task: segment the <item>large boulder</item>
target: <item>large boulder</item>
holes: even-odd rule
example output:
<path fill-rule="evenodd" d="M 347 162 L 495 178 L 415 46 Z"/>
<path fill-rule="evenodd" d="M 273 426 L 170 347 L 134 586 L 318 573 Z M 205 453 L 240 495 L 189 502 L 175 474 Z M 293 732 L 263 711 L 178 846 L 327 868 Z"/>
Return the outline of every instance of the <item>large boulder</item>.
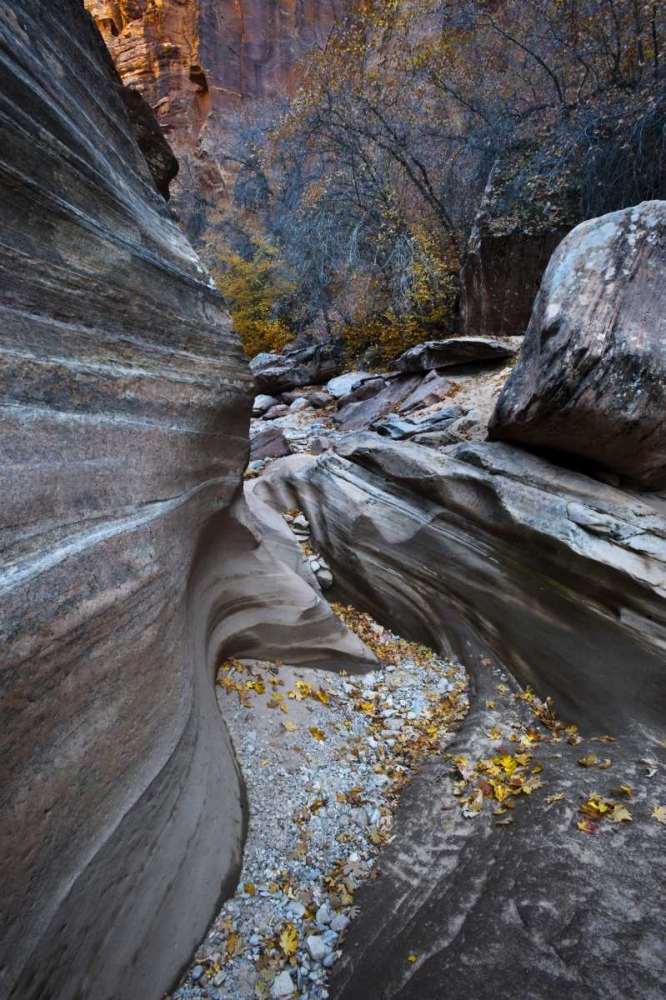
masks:
<path fill-rule="evenodd" d="M 666 219 L 666 201 L 652 201 L 580 224 L 560 245 L 547 268 L 517 365 L 503 389 L 489 426 L 492 438 L 555 450 L 580 457 L 627 477 L 648 488 L 666 487 Z"/>
<path fill-rule="evenodd" d="M 463 364 L 477 364 L 505 360 L 513 356 L 520 347 L 521 339 L 499 340 L 490 337 L 472 336 L 464 336 L 436 341 L 425 342 L 407 350 L 390 364 L 391 369 L 403 372 L 420 372 L 446 368 Z"/>
<path fill-rule="evenodd" d="M 2 172 L 0 178 L 0 282 L 2 286 L 0 450 L 2 693 L 0 712 L 0 925 L 0 995 L 4 1000 L 159 999 L 198 943 L 223 894 L 237 883 L 246 818 L 243 790 L 232 748 L 215 702 L 213 679 L 218 658 L 233 650 L 250 655 L 270 649 L 287 661 L 303 656 L 324 662 L 365 659 L 357 644 L 347 642 L 318 593 L 268 558 L 238 498 L 248 449 L 251 377 L 219 294 L 160 197 L 133 134 L 117 78 L 101 38 L 79 1 L 0 3 Z M 280 609 L 269 614 L 263 605 L 278 596 Z"/>

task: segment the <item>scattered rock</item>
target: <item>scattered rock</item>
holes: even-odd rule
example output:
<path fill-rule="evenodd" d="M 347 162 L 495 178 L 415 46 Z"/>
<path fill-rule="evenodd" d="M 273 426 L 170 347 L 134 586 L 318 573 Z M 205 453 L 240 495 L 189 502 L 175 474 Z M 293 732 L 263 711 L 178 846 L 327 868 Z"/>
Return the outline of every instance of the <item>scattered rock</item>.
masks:
<path fill-rule="evenodd" d="M 449 379 L 439 375 L 437 371 L 431 370 L 418 385 L 402 402 L 397 409 L 400 414 L 406 414 L 413 410 L 427 407 L 444 400 L 450 395 L 455 383 Z"/>
<path fill-rule="evenodd" d="M 301 396 L 293 400 L 289 405 L 289 411 L 297 411 L 309 408 L 311 404 L 309 399 Z"/>
<path fill-rule="evenodd" d="M 290 348 L 279 354 L 259 354 L 249 362 L 258 388 L 261 392 L 274 394 L 284 392 L 304 386 L 319 385 L 328 381 L 342 369 L 344 346 L 341 341 L 328 341 L 323 343 L 301 348 Z"/>
<path fill-rule="evenodd" d="M 402 418 L 392 413 L 387 417 L 375 422 L 372 426 L 380 435 L 390 437 L 395 440 L 406 440 L 417 434 L 421 435 L 441 432 L 463 415 L 462 407 L 455 405 L 450 405 L 420 420 L 415 420 L 408 418 Z"/>
<path fill-rule="evenodd" d="M 368 379 L 349 392 L 338 398 L 337 405 L 338 410 L 339 410 L 351 403 L 364 401 L 375 396 L 383 390 L 386 386 L 386 380 L 381 376 Z"/>
<path fill-rule="evenodd" d="M 269 427 L 258 432 L 251 438 L 250 447 L 250 458 L 253 462 L 259 459 L 284 457 L 293 453 L 285 438 L 284 433 L 280 427 Z"/>
<path fill-rule="evenodd" d="M 360 400 L 351 398 L 354 393 L 340 401 L 345 403 L 333 417 L 333 421 L 338 428 L 343 431 L 366 429 L 376 420 L 390 412 L 412 393 L 422 379 L 420 375 L 398 375 L 366 383 L 372 386 L 380 385 L 380 391 L 372 393 L 370 397 Z"/>
<path fill-rule="evenodd" d="M 376 378 L 376 376 L 366 372 L 358 371 L 343 374 L 330 380 L 326 385 L 327 390 L 336 400 L 348 394 L 358 385 L 368 380 Z"/>
<path fill-rule="evenodd" d="M 266 411 L 265 411 L 263 419 L 268 421 L 280 418 L 287 415 L 290 411 L 289 406 L 279 403 Z"/>
<path fill-rule="evenodd" d="M 450 367 L 457 365 L 473 363 L 477 364 L 502 360 L 513 356 L 519 348 L 518 344 L 507 339 L 500 340 L 487 337 L 467 336 L 423 343 L 407 350 L 391 363 L 390 368 L 405 372 L 413 372 Z"/>
<path fill-rule="evenodd" d="M 264 394 L 259 394 L 254 399 L 252 412 L 253 416 L 259 416 L 265 413 L 273 407 L 279 405 L 280 400 L 272 396 Z"/>
<path fill-rule="evenodd" d="M 293 980 L 290 974 L 287 970 L 282 970 L 275 979 L 271 988 L 271 996 L 272 1000 L 292 1000 L 296 995 L 296 988 Z"/>

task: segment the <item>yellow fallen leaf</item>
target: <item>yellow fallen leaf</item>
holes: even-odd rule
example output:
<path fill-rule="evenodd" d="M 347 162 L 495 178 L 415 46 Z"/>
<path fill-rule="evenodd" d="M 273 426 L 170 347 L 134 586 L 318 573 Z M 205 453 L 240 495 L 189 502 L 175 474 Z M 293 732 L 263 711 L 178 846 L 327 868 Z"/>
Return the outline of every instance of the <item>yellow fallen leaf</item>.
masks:
<path fill-rule="evenodd" d="M 557 801 L 562 801 L 565 797 L 564 792 L 558 792 L 546 797 L 545 801 L 547 804 L 551 804 Z"/>
<path fill-rule="evenodd" d="M 411 963 L 413 963 L 417 961 L 417 956 L 414 954 L 409 954 L 407 957 L 407 961 Z"/>
<path fill-rule="evenodd" d="M 294 732 L 297 731 L 298 727 L 293 721 L 288 720 L 281 723 L 284 729 L 290 732 Z"/>
<path fill-rule="evenodd" d="M 244 887 L 244 891 L 247 895 L 254 896 L 256 891 L 255 886 L 251 883 L 245 883 Z"/>
<path fill-rule="evenodd" d="M 313 697 L 320 701 L 322 704 L 327 705 L 329 704 L 329 696 L 327 692 L 323 688 L 319 688 L 318 690 L 314 692 Z"/>
<path fill-rule="evenodd" d="M 652 813 L 652 817 L 662 824 L 666 825 L 666 806 L 655 806 Z"/>
<path fill-rule="evenodd" d="M 229 935 L 226 942 L 226 950 L 228 958 L 233 958 L 242 951 L 243 945 L 242 939 L 236 932 L 232 931 Z"/>
<path fill-rule="evenodd" d="M 606 758 L 599 763 L 599 768 L 604 770 L 609 768 L 612 764 L 612 759 L 610 758 Z"/>
<path fill-rule="evenodd" d="M 578 760 L 578 764 L 582 767 L 588 768 L 594 765 L 598 761 L 597 754 L 591 753 L 585 757 Z"/>
<path fill-rule="evenodd" d="M 623 793 L 629 797 L 633 797 L 633 791 L 631 787 L 627 785 L 619 785 L 620 789 Z"/>
<path fill-rule="evenodd" d="M 294 925 L 290 923 L 282 931 L 279 939 L 280 947 L 284 955 L 288 958 L 295 954 L 298 949 L 298 933 Z"/>
<path fill-rule="evenodd" d="M 314 727 L 309 727 L 309 731 L 315 740 L 319 741 L 324 741 L 326 738 L 325 734 L 322 730 L 318 728 L 313 726 Z"/>
<path fill-rule="evenodd" d="M 633 816 L 624 805 L 618 804 L 614 806 L 608 818 L 612 822 L 616 822 L 633 821 Z"/>

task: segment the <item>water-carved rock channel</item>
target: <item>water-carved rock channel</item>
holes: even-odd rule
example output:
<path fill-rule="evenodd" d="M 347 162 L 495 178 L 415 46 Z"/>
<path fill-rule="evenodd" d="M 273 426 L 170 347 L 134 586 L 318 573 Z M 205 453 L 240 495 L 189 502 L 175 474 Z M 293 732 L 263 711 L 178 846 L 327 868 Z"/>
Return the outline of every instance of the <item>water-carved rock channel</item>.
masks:
<path fill-rule="evenodd" d="M 389 364 L 351 371 L 337 342 L 297 343 L 247 362 L 220 294 L 163 200 L 177 165 L 149 105 L 122 83 L 92 19 L 78 1 L 0 0 L 0 221 L 2 432 L 0 619 L 2 626 L 0 1000 L 498 1000 L 664 1000 L 665 987 L 666 699 L 666 359 L 662 317 L 666 299 L 666 202 L 652 199 L 582 223 L 560 242 L 543 276 L 525 336 L 489 336 L 468 328 L 474 312 L 467 300 L 464 329 L 412 346 Z M 122 20 L 142 6 L 92 4 L 113 48 Z M 208 89 L 206 74 L 195 60 L 189 82 Z M 179 2 L 178 25 L 198 6 Z"/>

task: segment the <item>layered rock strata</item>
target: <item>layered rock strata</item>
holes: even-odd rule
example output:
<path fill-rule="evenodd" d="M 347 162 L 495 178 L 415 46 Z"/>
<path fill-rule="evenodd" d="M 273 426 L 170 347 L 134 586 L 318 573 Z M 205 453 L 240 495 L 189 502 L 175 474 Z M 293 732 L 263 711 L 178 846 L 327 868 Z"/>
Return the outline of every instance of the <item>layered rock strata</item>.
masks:
<path fill-rule="evenodd" d="M 214 667 L 226 650 L 259 654 L 264 641 L 294 660 L 369 662 L 367 652 L 347 640 L 317 592 L 287 573 L 280 591 L 281 631 L 261 607 L 274 596 L 268 581 L 281 578 L 237 502 L 247 451 L 252 380 L 219 295 L 165 206 L 134 137 L 114 69 L 97 31 L 77 0 L 64 0 L 57 8 L 32 0 L 0 2 L 1 126 L 0 160 L 2 433 L 0 620 L 2 624 L 0 855 L 2 868 L 0 996 L 25 1000 L 162 996 L 202 934 L 222 893 L 232 885 L 239 863 L 244 824 L 242 784 L 213 693 Z M 245 560 L 264 574 L 263 592 L 251 592 Z"/>
<path fill-rule="evenodd" d="M 666 201 L 652 201 L 580 224 L 559 246 L 547 268 L 517 365 L 504 387 L 489 426 L 493 438 L 564 452 L 588 460 L 655 490 L 666 487 L 666 230 Z"/>
<path fill-rule="evenodd" d="M 338 1000 L 362 1000 L 373 995 L 398 1000 L 463 1000 L 471 995 L 486 1000 L 515 993 L 544 1000 L 659 998 L 666 971 L 663 949 L 664 916 L 653 890 L 655 872 L 661 869 L 662 828 L 651 813 L 666 793 L 665 758 L 660 739 L 666 699 L 666 523 L 649 504 L 581 475 L 565 471 L 505 444 L 462 444 L 444 454 L 359 433 L 319 459 L 296 455 L 271 467 L 254 489 L 277 510 L 298 505 L 309 518 L 315 542 L 331 563 L 339 593 L 407 634 L 462 659 L 472 673 L 471 709 L 450 755 L 470 764 L 498 753 L 497 729 L 507 742 L 516 726 L 548 735 L 495 669 L 506 665 L 514 676 L 554 699 L 559 718 L 580 723 L 583 738 L 611 734 L 613 743 L 533 745 L 545 788 L 522 799 L 497 828 L 492 806 L 474 818 L 464 815 L 454 794 L 453 763 L 440 755 L 428 761 L 403 794 L 393 841 L 382 856 L 381 875 L 358 893 L 361 915 L 351 930 L 330 991 Z M 578 829 L 579 805 L 595 792 L 605 794 L 625 782 L 632 820 L 590 835 Z M 603 770 L 578 764 L 592 750 L 608 758 Z"/>
<path fill-rule="evenodd" d="M 508 445 L 479 442 L 461 443 L 448 452 L 436 452 L 408 442 L 393 442 L 368 432 L 350 435 L 320 459 L 287 458 L 276 464 L 258 481 L 257 494 L 278 506 L 302 508 L 311 523 L 315 542 L 330 561 L 337 582 L 350 599 L 372 604 L 372 612 L 395 623 L 406 635 L 421 634 L 449 654 L 465 659 L 470 646 L 488 648 L 521 683 L 554 696 L 564 716 L 575 722 L 622 731 L 660 725 L 666 709 L 666 677 L 662 666 L 666 643 L 666 523 L 651 504 L 588 477 L 571 472 Z"/>

